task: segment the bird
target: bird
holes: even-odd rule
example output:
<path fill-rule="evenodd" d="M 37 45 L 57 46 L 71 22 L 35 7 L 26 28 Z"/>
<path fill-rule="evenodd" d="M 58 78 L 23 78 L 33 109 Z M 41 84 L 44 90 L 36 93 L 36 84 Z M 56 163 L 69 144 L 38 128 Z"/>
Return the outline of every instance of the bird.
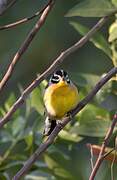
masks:
<path fill-rule="evenodd" d="M 70 79 L 67 72 L 62 69 L 59 69 L 52 74 L 50 78 L 47 86 L 45 90 L 43 98 L 44 102 L 46 118 L 45 119 L 45 125 L 43 135 L 45 136 L 49 136 L 56 126 L 58 124 L 56 123 L 61 121 L 63 117 L 66 117 L 69 113 L 71 111 L 76 107 L 79 101 L 79 95 L 78 90 L 76 86 Z"/>

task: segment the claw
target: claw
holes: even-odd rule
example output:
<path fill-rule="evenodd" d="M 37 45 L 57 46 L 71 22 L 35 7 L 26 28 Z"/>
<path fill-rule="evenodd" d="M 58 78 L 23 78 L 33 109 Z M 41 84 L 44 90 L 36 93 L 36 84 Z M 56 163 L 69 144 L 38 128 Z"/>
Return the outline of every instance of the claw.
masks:
<path fill-rule="evenodd" d="M 67 113 L 67 118 L 68 116 L 71 120 L 73 118 L 72 113 L 72 111 L 70 111 Z"/>

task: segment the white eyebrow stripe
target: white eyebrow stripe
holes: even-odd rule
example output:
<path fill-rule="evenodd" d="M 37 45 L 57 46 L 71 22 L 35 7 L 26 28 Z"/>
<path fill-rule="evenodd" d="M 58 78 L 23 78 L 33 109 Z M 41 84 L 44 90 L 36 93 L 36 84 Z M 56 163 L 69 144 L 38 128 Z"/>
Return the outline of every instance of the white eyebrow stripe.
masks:
<path fill-rule="evenodd" d="M 54 73 L 53 77 L 61 77 L 59 75 L 55 74 Z"/>
<path fill-rule="evenodd" d="M 52 81 L 56 82 L 54 81 L 59 82 L 59 80 L 55 79 L 51 79 L 51 83 Z"/>
<path fill-rule="evenodd" d="M 59 82 L 59 80 L 60 80 L 58 76 L 54 74 L 53 77 L 50 78 L 50 82 Z M 58 79 L 56 79 L 57 76 Z"/>
<path fill-rule="evenodd" d="M 59 77 L 56 76 L 56 77 L 53 77 L 51 78 L 52 81 L 54 79 L 54 80 L 59 80 Z M 57 77 L 57 78 L 56 77 Z"/>

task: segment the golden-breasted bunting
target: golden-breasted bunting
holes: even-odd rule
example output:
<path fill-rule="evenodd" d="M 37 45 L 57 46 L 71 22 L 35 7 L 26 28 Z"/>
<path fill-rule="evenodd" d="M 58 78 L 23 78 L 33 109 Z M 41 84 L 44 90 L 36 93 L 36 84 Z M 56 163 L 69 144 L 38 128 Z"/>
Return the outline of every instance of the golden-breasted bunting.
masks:
<path fill-rule="evenodd" d="M 55 127 L 58 119 L 60 121 L 63 117 L 67 116 L 68 113 L 75 108 L 78 103 L 79 99 L 78 91 L 76 87 L 73 83 L 69 78 L 68 73 L 61 69 L 59 70 L 57 70 L 51 77 L 48 84 L 44 94 L 44 101 L 46 113 L 47 117 L 46 116 L 45 122 L 44 135 L 45 135 L 49 136 Z"/>

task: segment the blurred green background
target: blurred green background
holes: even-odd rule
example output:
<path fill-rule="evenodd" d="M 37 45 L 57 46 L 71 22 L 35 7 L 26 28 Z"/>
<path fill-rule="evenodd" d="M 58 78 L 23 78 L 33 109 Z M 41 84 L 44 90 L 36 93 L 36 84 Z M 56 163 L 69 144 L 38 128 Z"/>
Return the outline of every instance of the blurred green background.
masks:
<path fill-rule="evenodd" d="M 108 10 L 116 7 L 116 1 L 112 0 L 101 0 L 99 4 L 94 0 L 80 0 L 68 1 L 58 0 L 55 4 L 44 25 L 34 39 L 27 50 L 18 63 L 7 85 L 1 93 L 0 110 L 1 117 L 5 114 L 20 95 L 23 89 L 27 87 L 37 75 L 44 71 L 60 53 L 72 45 L 80 39 L 82 35 L 86 33 L 88 28 L 90 29 L 99 19 L 95 13 L 99 6 L 104 15 L 109 14 L 104 9 Z M 60 134 L 55 142 L 43 155 L 41 159 L 37 161 L 28 173 L 23 179 L 33 180 L 34 179 L 60 179 L 87 180 L 91 172 L 90 155 L 90 151 L 86 145 L 88 143 L 101 144 L 112 119 L 113 114 L 117 108 L 117 88 L 116 81 L 114 78 L 112 81 L 108 82 L 96 96 L 92 102 L 84 108 L 81 112 Z M 30 156 L 41 142 L 44 123 L 44 118 L 43 114 L 44 110 L 42 96 L 44 88 L 44 82 L 39 87 L 35 89 L 27 99 L 26 103 L 14 114 L 12 119 L 0 132 L 0 179 L 11 179 L 16 172 L 21 168 L 23 164 Z M 72 80 L 77 84 L 79 89 L 80 99 L 86 96 L 103 74 L 107 73 L 117 63 L 116 44 L 117 34 L 113 32 L 116 25 L 116 17 L 113 15 L 103 27 L 97 35 L 93 37 L 93 42 L 88 42 L 81 48 L 66 59 L 60 67 L 64 69 L 68 72 Z M 38 17 L 26 23 L 11 29 L 0 31 L 0 77 L 2 78 L 7 68 L 13 57 L 31 29 L 34 25 L 39 17 Z M 8 11 L 0 17 L 0 26 L 16 21 L 21 18 L 33 15 L 36 11 L 40 10 L 47 1 L 31 0 L 20 0 L 13 6 Z M 112 176 L 111 171 L 111 166 L 112 162 L 108 161 L 104 161 L 95 179 L 98 180 L 110 180 Z M 110 143 L 110 147 L 114 147 L 114 139 L 117 133 L 116 128 Z M 112 169 L 116 179 L 117 167 L 115 163 Z M 94 9 L 94 14 L 90 16 L 90 7 Z M 80 16 L 76 13 L 74 16 L 74 12 L 80 12 Z M 68 17 L 64 16 L 68 13 Z M 74 6 L 78 4 L 78 7 Z M 111 31 L 109 30 L 111 26 Z"/>

